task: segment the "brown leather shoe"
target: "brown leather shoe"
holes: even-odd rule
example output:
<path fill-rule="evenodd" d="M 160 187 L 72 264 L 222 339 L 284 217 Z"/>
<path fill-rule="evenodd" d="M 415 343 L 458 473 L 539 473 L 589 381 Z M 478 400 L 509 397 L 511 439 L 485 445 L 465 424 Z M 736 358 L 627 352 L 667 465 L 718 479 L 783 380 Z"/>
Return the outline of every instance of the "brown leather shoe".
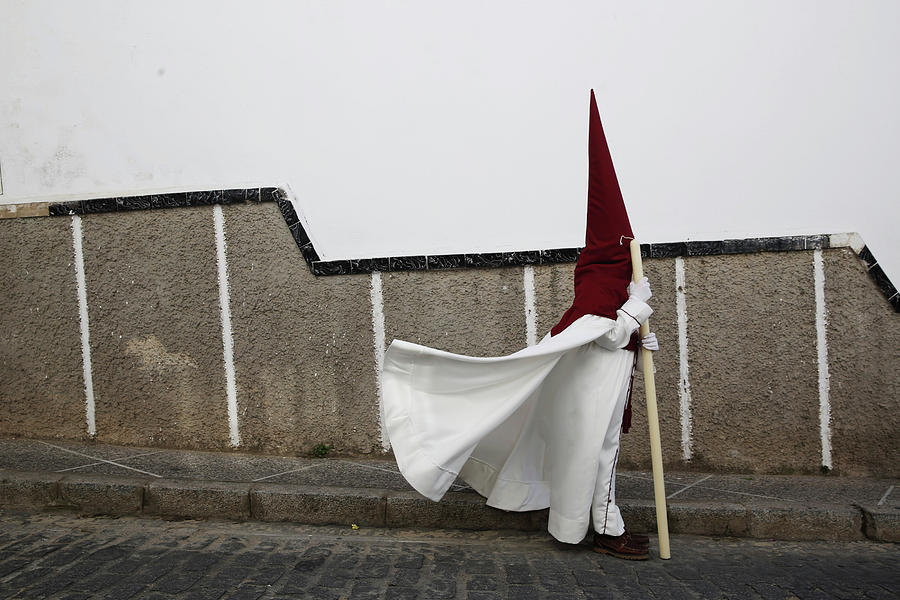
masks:
<path fill-rule="evenodd" d="M 630 560 L 649 560 L 649 552 L 648 545 L 642 544 L 635 540 L 633 536 L 627 532 L 619 536 L 602 535 L 595 533 L 594 538 L 593 550 L 596 552 L 611 555 L 615 557 Z"/>
<path fill-rule="evenodd" d="M 625 533 L 630 535 L 633 540 L 638 543 L 649 547 L 649 536 L 645 534 L 629 532 L 626 527 Z"/>
<path fill-rule="evenodd" d="M 650 539 L 648 535 L 640 533 L 636 533 L 628 531 L 626 527 L 625 534 L 629 535 L 634 542 L 645 547 L 649 547 L 649 543 Z M 612 537 L 611 535 L 607 537 Z"/>

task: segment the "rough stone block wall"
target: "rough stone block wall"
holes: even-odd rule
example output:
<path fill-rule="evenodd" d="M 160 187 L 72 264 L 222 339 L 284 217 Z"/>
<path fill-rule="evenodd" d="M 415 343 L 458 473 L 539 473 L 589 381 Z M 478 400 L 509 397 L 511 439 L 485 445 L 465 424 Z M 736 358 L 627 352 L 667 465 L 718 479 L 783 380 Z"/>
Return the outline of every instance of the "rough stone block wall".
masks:
<path fill-rule="evenodd" d="M 221 293 L 213 208 L 202 206 L 65 216 L 0 219 L 0 282 L 4 305 L 0 315 L 0 435 L 89 440 L 73 239 L 73 219 L 82 224 L 89 339 L 97 440 L 126 445 L 225 450 L 239 437 L 238 450 L 305 455 L 318 443 L 333 444 L 336 453 L 382 454 L 377 369 L 380 349 L 395 337 L 459 353 L 484 356 L 508 354 L 525 346 L 530 325 L 541 339 L 571 303 L 573 262 L 542 264 L 543 252 L 520 253 L 524 263 L 478 268 L 424 269 L 426 256 L 403 261 L 405 270 L 389 270 L 393 258 L 323 263 L 285 203 L 245 202 L 243 197 L 222 209 L 233 356 L 231 367 L 224 357 Z M 663 454 L 668 468 L 759 473 L 818 473 L 823 466 L 823 444 L 830 444 L 832 470 L 847 475 L 896 476 L 900 473 L 900 397 L 900 317 L 867 272 L 867 263 L 850 248 L 807 249 L 789 242 L 781 252 L 755 252 L 749 240 L 743 253 L 664 255 L 644 259 L 654 291 L 652 325 L 663 347 L 655 356 Z M 648 437 L 641 375 L 635 381 L 633 430 L 622 438 L 621 466 L 649 469 Z M 814 262 L 823 257 L 827 356 L 826 400 L 832 413 L 825 430 L 820 427 L 823 393 L 818 350 Z M 228 369 L 234 374 L 235 420 L 229 421 Z M 466 256 L 448 259 L 455 266 L 498 261 Z M 573 255 L 565 248 L 550 262 Z M 687 372 L 679 349 L 687 348 Z M 359 272 L 362 263 L 379 273 Z"/>

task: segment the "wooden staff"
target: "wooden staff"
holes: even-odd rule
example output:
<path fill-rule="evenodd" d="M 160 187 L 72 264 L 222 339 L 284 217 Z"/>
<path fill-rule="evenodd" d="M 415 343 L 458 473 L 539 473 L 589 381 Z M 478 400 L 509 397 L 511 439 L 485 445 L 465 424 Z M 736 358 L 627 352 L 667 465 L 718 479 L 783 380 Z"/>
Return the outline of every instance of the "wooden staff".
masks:
<path fill-rule="evenodd" d="M 662 457 L 660 431 L 659 426 L 652 350 L 641 352 L 648 419 L 655 501 L 659 543 L 659 554 L 661 559 L 667 559 L 671 557 L 670 551 Z M 640 244 L 635 240 L 631 240 L 630 247 L 633 271 L 633 280 L 636 282 L 643 278 L 643 271 Z M 642 338 L 650 333 L 649 320 L 643 323 L 640 328 L 640 334 Z"/>

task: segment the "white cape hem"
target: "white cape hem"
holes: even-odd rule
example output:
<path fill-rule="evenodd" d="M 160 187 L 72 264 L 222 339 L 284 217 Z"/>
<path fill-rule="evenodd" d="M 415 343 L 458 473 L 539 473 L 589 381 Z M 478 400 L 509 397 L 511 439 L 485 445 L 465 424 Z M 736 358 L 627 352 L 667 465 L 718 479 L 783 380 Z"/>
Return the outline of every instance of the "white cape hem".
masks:
<path fill-rule="evenodd" d="M 549 373 L 564 354 L 591 342 L 608 333 L 616 324 L 614 320 L 586 314 L 555 337 L 546 336 L 541 343 L 507 356 L 480 358 L 454 354 L 395 339 L 385 354 L 383 381 L 385 425 L 400 470 L 412 487 L 429 499 L 439 501 L 459 475 L 488 500 L 487 504 L 501 509 L 521 511 L 541 509 L 549 506 L 549 489 L 544 481 L 513 481 L 497 478 L 502 466 L 468 459 L 485 436 L 505 421 L 537 393 Z"/>

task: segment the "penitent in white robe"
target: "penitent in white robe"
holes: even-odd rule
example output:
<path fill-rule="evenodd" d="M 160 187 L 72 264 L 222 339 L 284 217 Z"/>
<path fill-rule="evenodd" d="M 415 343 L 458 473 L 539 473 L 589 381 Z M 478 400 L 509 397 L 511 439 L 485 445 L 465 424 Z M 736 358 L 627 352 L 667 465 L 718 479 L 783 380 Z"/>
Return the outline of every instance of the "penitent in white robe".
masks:
<path fill-rule="evenodd" d="M 586 314 L 556 336 L 547 335 L 539 344 L 504 357 L 477 358 L 450 353 L 395 339 L 385 354 L 383 381 L 385 425 L 401 472 L 415 489 L 432 500 L 440 500 L 458 476 L 487 498 L 487 505 L 512 512 L 550 508 L 548 530 L 559 541 L 578 544 L 586 535 L 591 517 L 598 532 L 621 536 L 625 528 L 614 498 L 614 473 L 625 400 L 634 363 L 632 351 L 624 350 L 632 334 L 653 310 L 645 303 L 631 297 L 618 312 L 616 320 Z"/>

